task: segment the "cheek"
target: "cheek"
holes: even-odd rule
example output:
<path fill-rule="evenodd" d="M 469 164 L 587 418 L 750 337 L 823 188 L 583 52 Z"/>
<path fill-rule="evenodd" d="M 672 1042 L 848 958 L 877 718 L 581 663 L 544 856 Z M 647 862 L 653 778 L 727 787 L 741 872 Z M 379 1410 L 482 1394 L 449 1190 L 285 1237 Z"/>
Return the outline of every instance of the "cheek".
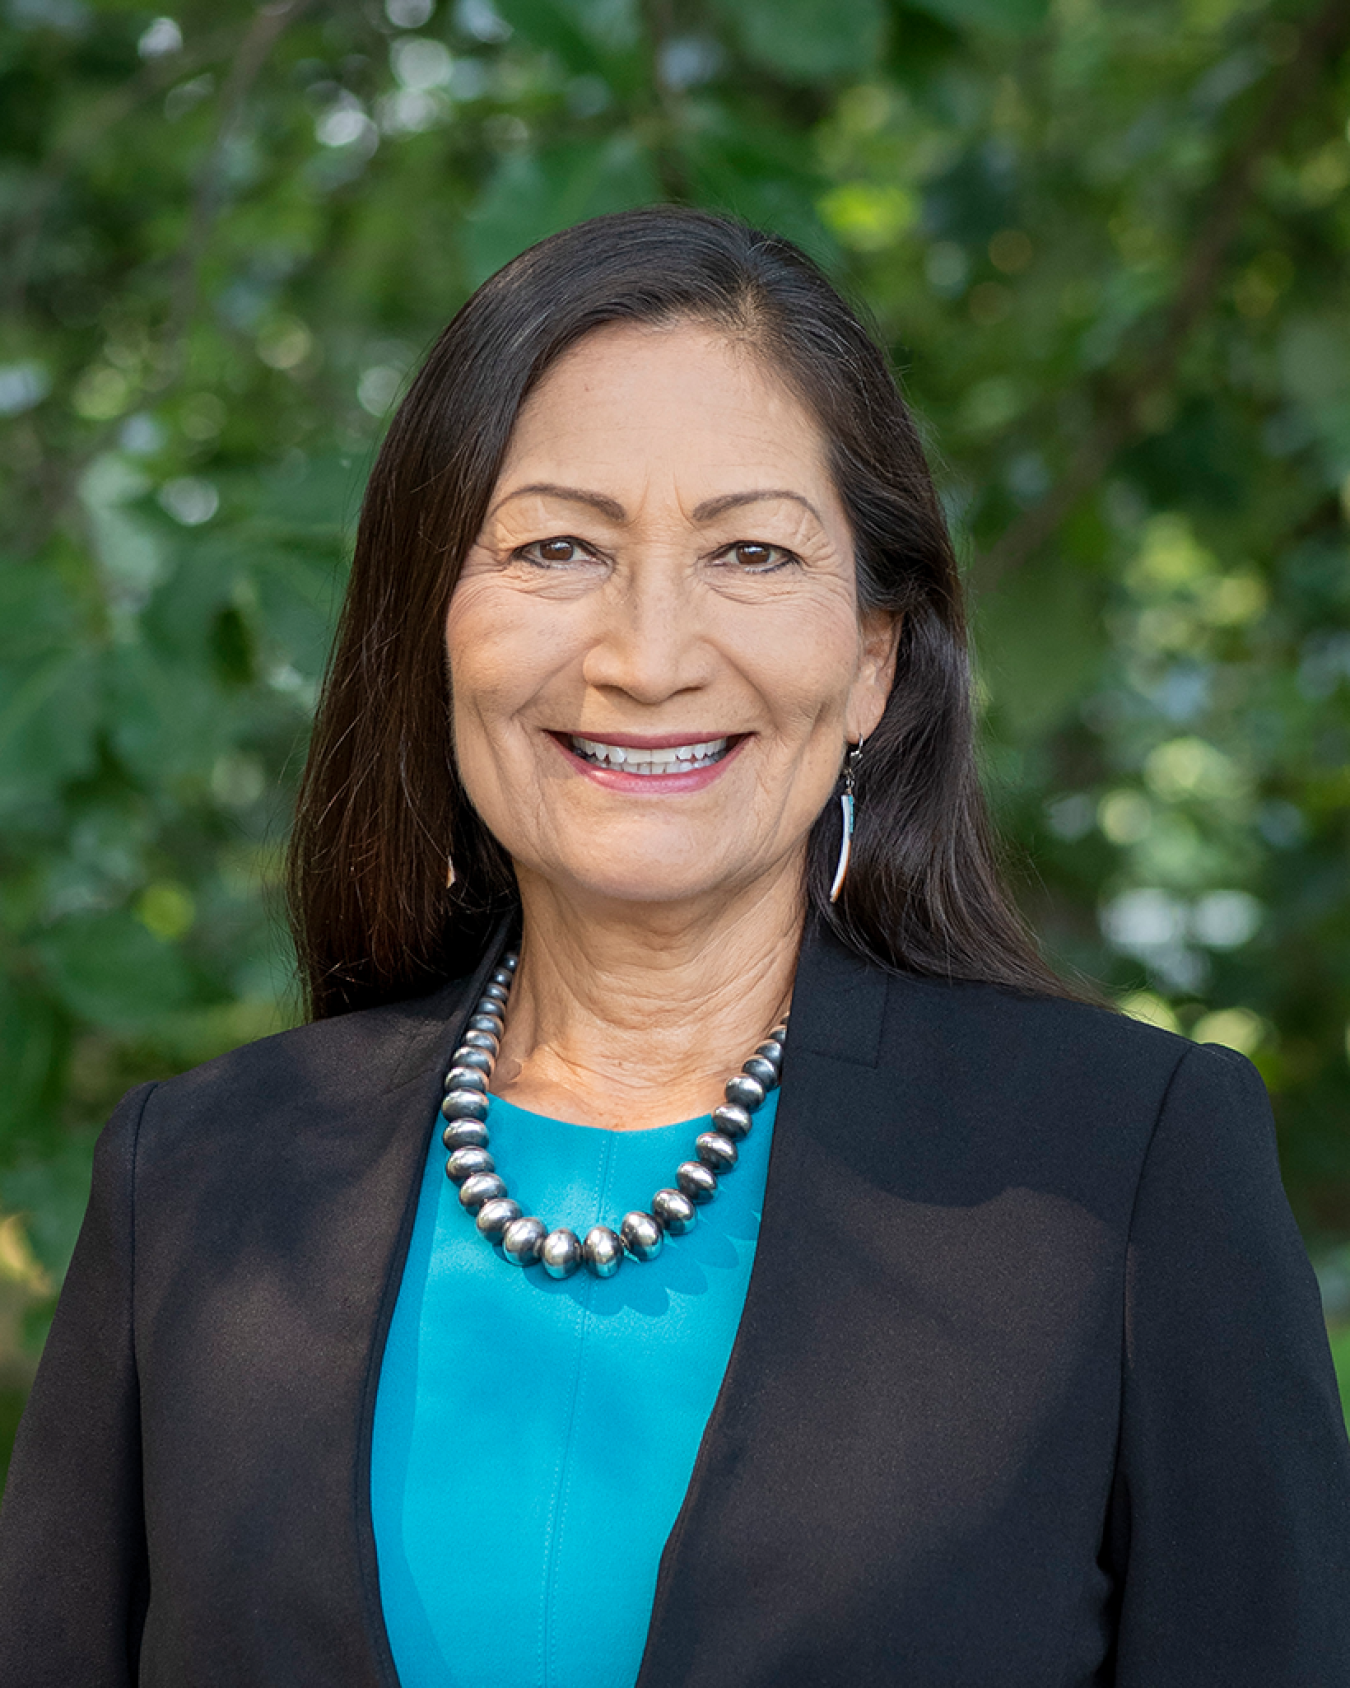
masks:
<path fill-rule="evenodd" d="M 757 642 L 752 658 L 764 694 L 771 702 L 772 711 L 784 725 L 794 723 L 805 729 L 833 724 L 843 715 L 859 664 L 860 640 L 855 616 L 830 604 L 808 615 L 788 617 L 775 638 Z"/>
<path fill-rule="evenodd" d="M 546 645 L 513 615 L 509 597 L 491 590 L 490 583 L 464 582 L 452 599 L 446 622 L 446 641 L 454 728 L 457 742 L 463 734 L 466 741 L 485 732 L 491 733 L 508 724 L 540 683 L 530 656 L 537 658 Z"/>
<path fill-rule="evenodd" d="M 447 619 L 447 647 L 453 752 L 460 778 L 473 804 L 493 806 L 492 795 L 503 759 L 506 731 L 521 705 L 517 681 L 519 670 L 498 638 L 488 636 L 488 626 L 471 612 L 463 613 L 456 604 Z"/>

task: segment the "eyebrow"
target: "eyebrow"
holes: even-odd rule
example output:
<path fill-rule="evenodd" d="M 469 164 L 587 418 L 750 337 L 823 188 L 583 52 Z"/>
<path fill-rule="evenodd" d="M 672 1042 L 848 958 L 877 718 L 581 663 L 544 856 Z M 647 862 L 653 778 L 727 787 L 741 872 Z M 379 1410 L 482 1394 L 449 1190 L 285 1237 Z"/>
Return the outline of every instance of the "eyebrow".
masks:
<path fill-rule="evenodd" d="M 592 507 L 613 521 L 622 522 L 628 518 L 622 505 L 612 498 L 600 493 L 553 483 L 537 482 L 514 489 L 499 500 L 492 513 L 514 499 L 530 495 L 541 495 Z"/>
<path fill-rule="evenodd" d="M 538 482 L 515 488 L 500 500 L 494 510 L 515 499 L 529 495 L 546 496 L 591 507 L 618 524 L 628 520 L 627 512 L 619 502 L 599 492 L 553 483 Z M 725 494 L 702 502 L 691 512 L 694 523 L 706 523 L 731 510 L 760 502 L 786 500 L 802 505 L 823 528 L 824 522 L 815 506 L 801 494 L 789 489 L 766 489 Z"/>
<path fill-rule="evenodd" d="M 705 501 L 696 507 L 693 513 L 693 521 L 705 523 L 730 510 L 758 502 L 786 500 L 797 503 L 806 509 L 823 528 L 824 524 L 819 512 L 811 502 L 802 495 L 789 489 L 768 489 L 727 494 Z"/>

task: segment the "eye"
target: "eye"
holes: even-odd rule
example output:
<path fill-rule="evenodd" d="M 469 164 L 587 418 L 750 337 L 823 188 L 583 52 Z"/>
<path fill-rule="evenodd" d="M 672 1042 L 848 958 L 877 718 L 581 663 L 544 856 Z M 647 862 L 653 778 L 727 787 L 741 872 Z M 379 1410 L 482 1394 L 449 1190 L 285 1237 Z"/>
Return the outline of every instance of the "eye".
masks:
<path fill-rule="evenodd" d="M 532 542 L 518 549 L 513 553 L 514 557 L 540 567 L 556 567 L 593 559 L 594 553 L 580 541 L 570 536 L 557 536 Z"/>
<path fill-rule="evenodd" d="M 746 572 L 755 573 L 774 572 L 799 561 L 795 554 L 782 547 L 764 542 L 740 541 L 728 546 L 718 554 L 719 558 L 735 565 Z"/>

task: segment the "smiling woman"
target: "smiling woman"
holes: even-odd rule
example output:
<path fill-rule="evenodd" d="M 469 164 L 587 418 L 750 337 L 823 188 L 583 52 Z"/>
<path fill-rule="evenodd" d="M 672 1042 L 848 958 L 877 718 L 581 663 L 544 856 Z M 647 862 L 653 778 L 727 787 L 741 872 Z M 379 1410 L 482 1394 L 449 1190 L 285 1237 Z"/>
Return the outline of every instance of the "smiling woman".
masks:
<path fill-rule="evenodd" d="M 191 1683 L 202 1688 L 844 1688 L 903 1681 L 917 1688 L 1291 1688 L 1350 1680 L 1350 1459 L 1314 1283 L 1282 1195 L 1264 1089 L 1244 1058 L 1122 1019 L 1057 982 L 1002 893 L 975 776 L 961 588 L 915 428 L 877 346 L 820 272 L 787 242 L 705 214 L 661 208 L 588 222 L 528 251 L 483 286 L 447 328 L 400 408 L 372 476 L 292 845 L 293 921 L 313 1022 L 126 1098 L 102 1139 L 89 1212 L 19 1440 L 0 1528 L 0 1679 L 27 1687 Z"/>
<path fill-rule="evenodd" d="M 626 662 L 708 664 L 717 649 L 693 623 L 701 615 L 752 669 L 776 640 L 774 691 L 789 710 L 798 681 L 834 659 L 826 641 L 846 625 L 847 667 L 882 656 L 880 719 L 819 721 L 791 792 L 804 802 L 811 779 L 826 778 L 794 867 L 814 912 L 859 953 L 935 976 L 977 978 L 1062 997 L 1074 994 L 1048 970 L 1001 889 L 974 769 L 964 620 L 954 555 L 913 421 L 874 342 L 820 273 L 788 243 L 703 214 L 658 210 L 598 219 L 534 247 L 482 287 L 441 336 L 394 420 L 369 485 L 342 626 L 316 730 L 294 838 L 292 892 L 305 977 L 318 1015 L 386 1001 L 468 969 L 518 895 L 517 865 L 469 789 L 458 738 L 476 705 L 459 703 L 474 664 L 501 658 L 510 629 L 553 648 L 569 629 L 607 624 L 583 664 L 602 676 L 585 705 L 598 722 L 615 712 L 608 667 Z M 641 692 L 625 709 L 665 719 L 601 723 L 639 738 L 741 725 L 691 717 L 706 697 L 701 679 L 666 702 Z M 839 849 L 839 809 L 828 801 L 848 747 L 869 736 L 856 773 L 859 818 L 845 899 L 831 909 L 828 894 Z M 446 714 L 445 604 L 452 637 L 491 583 L 491 609 L 449 663 L 454 726 Z M 746 763 L 746 780 L 788 749 L 776 730 Z M 789 789 L 756 786 L 756 820 Z M 444 901 L 447 853 L 454 859 L 453 920 Z M 565 735 L 594 724 L 578 718 L 540 724 Z M 502 784 L 509 774 L 479 761 L 479 781 Z"/>
<path fill-rule="evenodd" d="M 451 595 L 447 625 L 455 765 L 475 813 L 507 854 L 542 948 L 552 955 L 577 948 L 616 902 L 699 908 L 710 901 L 783 959 L 782 937 L 800 926 L 804 840 L 828 803 L 846 746 L 873 734 L 891 688 L 901 618 L 882 609 L 859 612 L 849 521 L 832 482 L 825 443 L 811 414 L 764 360 L 716 330 L 688 324 L 599 328 L 557 361 L 522 406 L 486 517 Z M 676 1092 L 650 1097 L 660 1124 Z M 512 1018 L 513 1033 L 530 1014 L 522 1003 Z"/>

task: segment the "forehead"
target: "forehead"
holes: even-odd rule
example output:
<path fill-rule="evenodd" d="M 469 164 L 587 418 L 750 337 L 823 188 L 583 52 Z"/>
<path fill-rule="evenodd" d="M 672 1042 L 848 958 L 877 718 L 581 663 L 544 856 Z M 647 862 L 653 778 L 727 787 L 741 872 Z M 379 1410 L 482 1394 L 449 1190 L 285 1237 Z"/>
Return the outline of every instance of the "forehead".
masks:
<path fill-rule="evenodd" d="M 738 481 L 747 473 L 771 473 L 807 483 L 819 494 L 830 480 L 824 437 L 815 415 L 759 350 L 743 339 L 702 324 L 682 323 L 665 326 L 610 324 L 587 335 L 554 362 L 522 407 L 508 446 L 502 480 L 525 468 L 554 476 L 582 466 L 630 479 L 658 468 L 705 482 Z"/>

